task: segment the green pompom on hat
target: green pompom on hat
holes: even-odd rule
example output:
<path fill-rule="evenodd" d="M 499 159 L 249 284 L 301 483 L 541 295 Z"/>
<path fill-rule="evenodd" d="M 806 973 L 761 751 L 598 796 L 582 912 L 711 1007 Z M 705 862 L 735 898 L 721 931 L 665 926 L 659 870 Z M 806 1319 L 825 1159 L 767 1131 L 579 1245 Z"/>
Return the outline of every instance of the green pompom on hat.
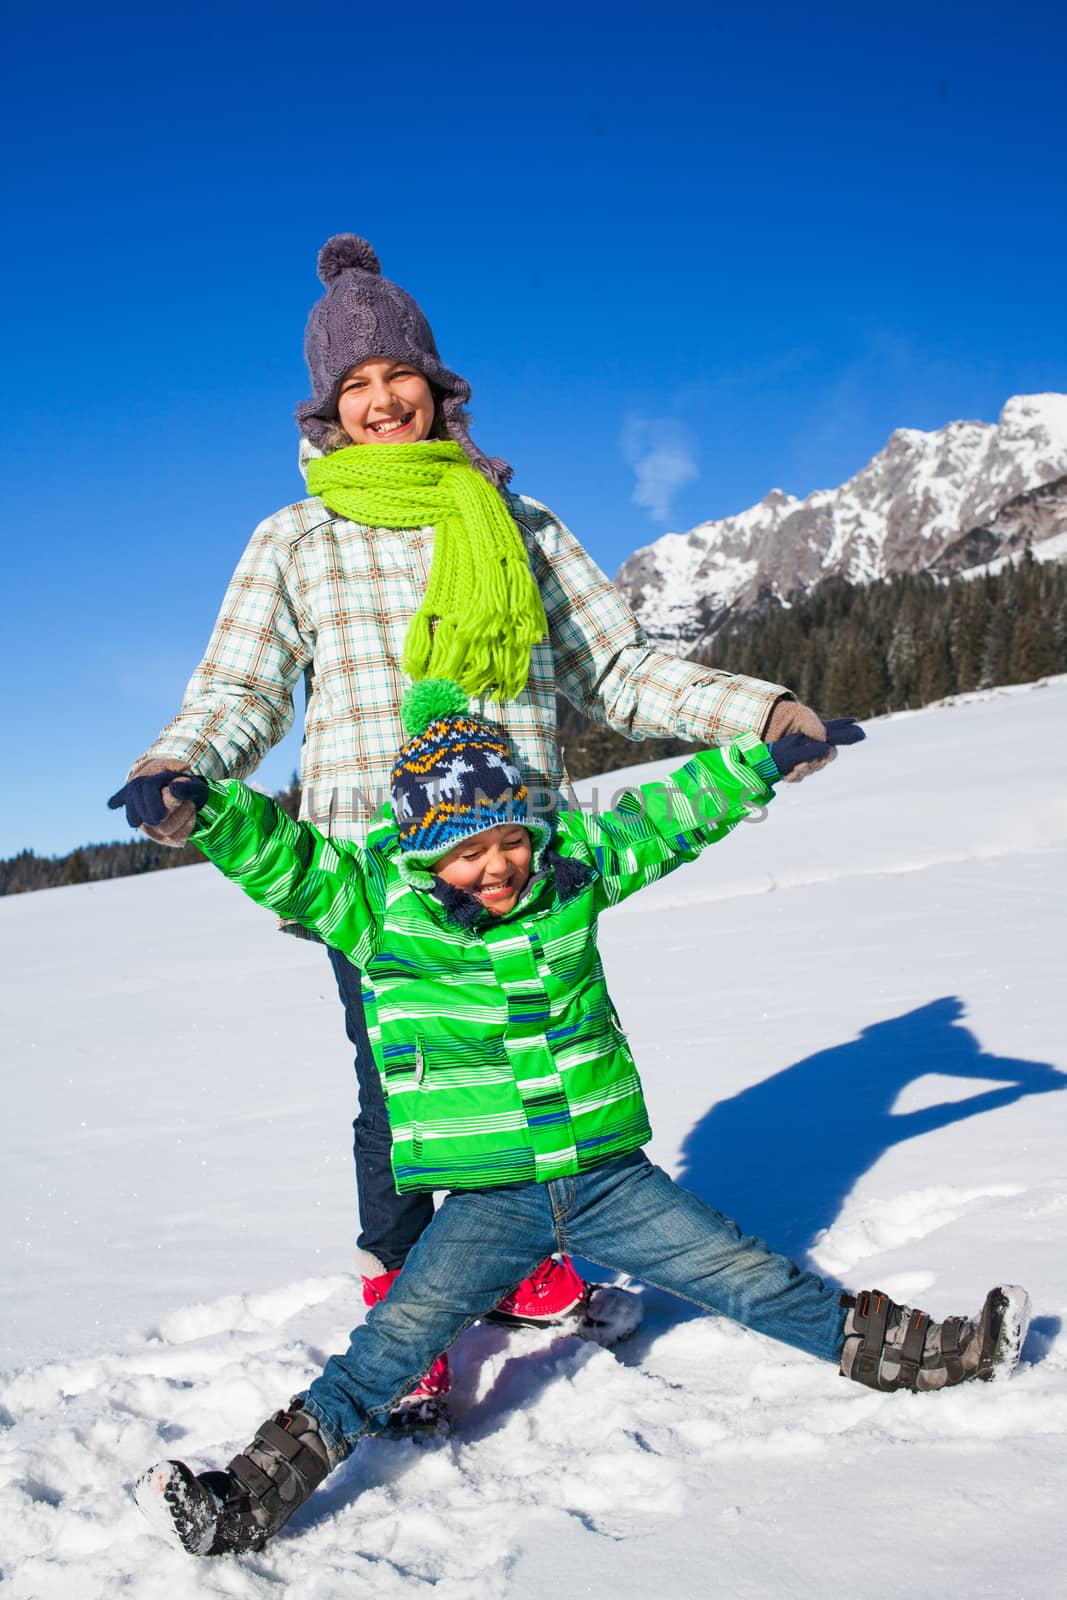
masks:
<path fill-rule="evenodd" d="M 469 698 L 463 688 L 453 680 L 445 678 L 428 678 L 417 683 L 405 694 L 400 707 L 401 722 L 409 738 L 416 738 L 434 721 L 442 718 L 465 715 L 469 710 Z"/>

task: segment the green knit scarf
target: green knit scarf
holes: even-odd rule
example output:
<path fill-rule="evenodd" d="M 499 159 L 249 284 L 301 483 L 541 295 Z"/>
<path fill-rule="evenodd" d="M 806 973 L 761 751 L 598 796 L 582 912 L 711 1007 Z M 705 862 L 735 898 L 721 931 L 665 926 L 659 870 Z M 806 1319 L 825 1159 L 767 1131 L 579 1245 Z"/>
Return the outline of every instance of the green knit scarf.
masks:
<path fill-rule="evenodd" d="M 531 649 L 548 631 L 544 609 L 520 533 L 498 491 L 472 467 L 460 446 L 452 441 L 428 440 L 416 443 L 349 446 L 308 462 L 308 489 L 344 518 L 372 527 L 411 528 L 432 524 L 435 529 L 434 554 L 425 596 L 409 625 L 402 657 L 402 667 L 414 681 L 427 677 L 454 679 L 472 696 L 511 699 L 519 694 L 527 681 Z"/>

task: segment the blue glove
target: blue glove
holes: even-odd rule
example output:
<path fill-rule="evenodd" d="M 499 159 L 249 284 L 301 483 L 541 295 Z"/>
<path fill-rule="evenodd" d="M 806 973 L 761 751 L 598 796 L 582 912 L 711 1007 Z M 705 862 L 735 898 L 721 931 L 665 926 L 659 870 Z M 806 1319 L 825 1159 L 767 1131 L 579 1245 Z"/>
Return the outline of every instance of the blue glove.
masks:
<path fill-rule="evenodd" d="M 829 720 L 824 724 L 827 736 L 825 743 L 800 732 L 790 733 L 773 742 L 768 749 L 782 778 L 800 764 L 822 760 L 829 754 L 831 747 L 856 743 L 866 738 L 864 731 L 854 718 L 844 717 Z"/>
<path fill-rule="evenodd" d="M 108 808 L 114 810 L 124 807 L 130 828 L 138 828 L 143 825 L 158 826 L 169 813 L 163 798 L 163 790 L 168 787 L 178 799 L 191 799 L 198 811 L 206 803 L 209 796 L 208 784 L 202 779 L 191 775 L 176 775 L 170 772 L 162 772 L 132 779 L 108 800 Z"/>
<path fill-rule="evenodd" d="M 847 745 L 862 741 L 866 738 L 865 732 L 854 717 L 841 717 L 824 722 L 828 742 L 833 745 Z"/>

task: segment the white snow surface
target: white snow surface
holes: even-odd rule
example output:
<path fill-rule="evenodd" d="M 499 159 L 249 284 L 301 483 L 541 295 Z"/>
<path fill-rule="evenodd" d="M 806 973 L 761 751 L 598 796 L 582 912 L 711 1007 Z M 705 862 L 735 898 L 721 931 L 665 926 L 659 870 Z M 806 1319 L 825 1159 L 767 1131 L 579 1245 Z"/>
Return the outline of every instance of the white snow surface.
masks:
<path fill-rule="evenodd" d="M 474 1328 L 453 1352 L 455 1436 L 430 1446 L 369 1439 L 260 1556 L 200 1562 L 162 1543 L 131 1504 L 128 1485 L 149 1462 L 178 1453 L 199 1468 L 223 1464 L 262 1419 L 308 1381 L 363 1314 L 354 1267 L 350 1058 L 325 952 L 277 935 L 272 920 L 207 867 L 0 900 L 6 1098 L 2 1145 L 4 1308 L 0 1385 L 0 1581 L 13 1600 L 382 1597 L 648 1596 L 811 1597 L 854 1586 L 867 1597 L 1050 1596 L 1062 1592 L 1067 1486 L 1067 1053 L 1063 1024 L 1063 893 L 1067 876 L 1067 678 L 872 722 L 867 742 L 803 785 L 784 786 L 768 815 L 603 921 L 604 963 L 644 1076 L 656 1134 L 651 1154 L 719 1207 L 836 1281 L 886 1290 L 939 1316 L 974 1310 L 994 1282 L 1020 1281 L 1034 1296 L 1035 1320 L 1014 1378 L 933 1395 L 877 1394 L 841 1379 L 832 1367 L 649 1291 L 643 1328 L 614 1353 L 557 1333 Z"/>

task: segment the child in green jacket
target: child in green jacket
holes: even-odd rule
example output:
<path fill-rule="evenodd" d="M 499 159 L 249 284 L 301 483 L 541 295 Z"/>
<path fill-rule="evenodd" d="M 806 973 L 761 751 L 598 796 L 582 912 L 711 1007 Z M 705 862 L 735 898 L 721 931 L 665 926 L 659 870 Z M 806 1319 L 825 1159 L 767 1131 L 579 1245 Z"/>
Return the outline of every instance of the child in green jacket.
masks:
<path fill-rule="evenodd" d="M 767 748 L 752 736 L 693 757 L 669 781 L 627 792 L 610 813 L 537 816 L 501 730 L 469 712 L 461 689 L 428 679 L 404 703 L 408 739 L 393 764 L 391 813 L 362 846 L 332 841 L 244 786 L 164 775 L 135 779 L 116 797 L 135 825 L 163 808 L 163 783 L 199 808 L 194 843 L 257 902 L 298 921 L 349 957 L 364 972 L 370 1036 L 387 1095 L 397 1190 L 450 1191 L 387 1294 L 304 1393 L 267 1421 L 225 1470 L 195 1474 L 182 1462 L 164 1462 L 145 1472 L 134 1492 L 146 1515 L 193 1554 L 259 1550 L 365 1433 L 374 1433 L 445 1349 L 551 1252 L 570 1253 L 625 1273 L 837 1364 L 845 1375 L 877 1389 L 930 1390 L 1012 1369 L 1030 1314 L 1023 1290 L 996 1287 L 975 1317 L 938 1322 L 875 1291 L 843 1296 L 677 1185 L 642 1153 L 650 1132 L 639 1079 L 605 984 L 597 947 L 599 913 L 697 855 L 768 804 L 775 783 L 795 763 L 829 753 L 796 733 Z M 846 718 L 827 729 L 832 742 L 853 743 L 863 732 Z"/>

